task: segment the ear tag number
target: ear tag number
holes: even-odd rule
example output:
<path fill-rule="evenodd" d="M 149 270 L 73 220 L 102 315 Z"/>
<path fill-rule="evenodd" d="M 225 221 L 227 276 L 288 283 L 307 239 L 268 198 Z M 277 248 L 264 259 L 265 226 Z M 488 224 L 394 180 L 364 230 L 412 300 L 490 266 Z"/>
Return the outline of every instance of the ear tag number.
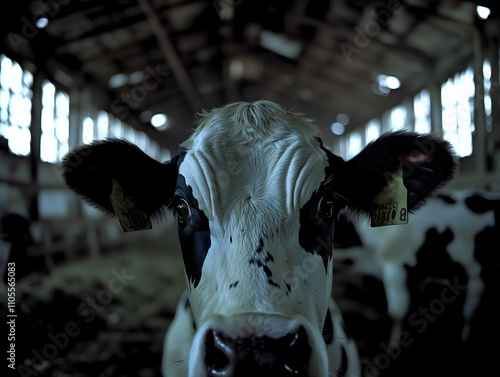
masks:
<path fill-rule="evenodd" d="M 394 174 L 383 189 L 373 200 L 371 214 L 371 227 L 406 224 L 408 223 L 407 190 L 403 183 L 403 173 L 402 166 L 400 166 L 399 170 Z"/>
<path fill-rule="evenodd" d="M 110 198 L 112 204 L 120 224 L 122 231 L 126 232 L 153 229 L 148 215 L 135 204 L 132 197 L 126 194 L 123 188 L 113 176 L 112 181 L 112 190 Z"/>

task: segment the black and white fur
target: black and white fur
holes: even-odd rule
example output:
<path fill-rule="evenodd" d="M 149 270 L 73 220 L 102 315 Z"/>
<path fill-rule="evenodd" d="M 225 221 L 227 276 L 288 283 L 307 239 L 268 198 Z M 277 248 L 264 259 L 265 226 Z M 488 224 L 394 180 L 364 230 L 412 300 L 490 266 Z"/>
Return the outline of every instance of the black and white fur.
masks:
<path fill-rule="evenodd" d="M 331 298 L 333 235 L 337 215 L 343 209 L 362 214 L 369 213 L 373 199 L 402 167 L 408 194 L 408 209 L 415 209 L 438 187 L 450 179 L 456 166 L 448 144 L 431 136 L 402 132 L 385 135 L 365 148 L 359 155 L 347 162 L 324 148 L 312 121 L 268 101 L 258 101 L 253 103 L 236 103 L 201 114 L 198 128 L 182 146 L 186 149 L 170 161 L 163 164 L 153 160 L 128 143 L 116 140 L 99 141 L 70 152 L 63 163 L 65 182 L 82 197 L 106 212 L 114 213 L 109 199 L 112 178 L 118 181 L 137 208 L 155 217 L 167 210 L 177 215 L 188 288 L 166 337 L 163 371 L 166 376 L 228 376 L 237 375 L 286 376 L 360 376 L 360 367 L 355 345 L 344 332 L 340 313 Z"/>

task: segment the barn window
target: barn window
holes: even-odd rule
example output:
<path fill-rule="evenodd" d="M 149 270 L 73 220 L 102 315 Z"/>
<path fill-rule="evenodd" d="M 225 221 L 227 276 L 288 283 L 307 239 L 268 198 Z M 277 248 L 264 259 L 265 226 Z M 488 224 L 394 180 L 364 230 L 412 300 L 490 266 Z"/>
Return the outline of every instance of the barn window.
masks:
<path fill-rule="evenodd" d="M 121 138 L 123 137 L 124 129 L 123 124 L 120 120 L 116 118 L 111 116 L 110 119 L 110 129 L 109 127 L 110 136 L 114 138 Z"/>
<path fill-rule="evenodd" d="M 474 96 L 475 92 L 474 81 L 474 75 L 471 67 L 465 71 L 457 74 L 442 85 L 441 92 L 442 104 L 443 110 L 442 114 L 443 128 L 443 137 L 451 142 L 458 155 L 462 157 L 472 154 L 472 133 L 474 129 L 473 113 L 474 109 Z"/>
<path fill-rule="evenodd" d="M 363 146 L 363 141 L 361 136 L 359 132 L 354 131 L 349 134 L 348 138 L 347 155 L 348 160 L 358 154 L 361 150 Z"/>
<path fill-rule="evenodd" d="M 374 140 L 378 137 L 380 136 L 381 129 L 381 125 L 379 120 L 377 119 L 371 119 L 367 124 L 365 128 L 365 138 L 366 144 Z"/>
<path fill-rule="evenodd" d="M 87 116 L 83 121 L 82 126 L 82 140 L 84 144 L 90 143 L 94 138 L 94 123 L 91 117 Z"/>
<path fill-rule="evenodd" d="M 163 160 L 170 159 L 170 151 L 160 148 L 158 143 L 151 139 L 146 133 L 139 131 L 107 112 L 102 110 L 98 110 L 90 105 L 88 111 L 88 116 L 84 118 L 81 131 L 81 136 L 83 144 L 91 143 L 93 140 L 109 138 L 117 138 L 127 140 L 136 145 L 153 158 L 157 159 L 161 159 L 165 156 L 169 157 Z"/>
<path fill-rule="evenodd" d="M 41 126 L 42 132 L 40 144 L 40 157 L 42 161 L 51 162 L 56 162 L 61 160 L 68 151 L 69 127 L 69 96 L 65 93 L 58 91 L 52 83 L 45 81 L 42 85 L 42 111 Z"/>
<path fill-rule="evenodd" d="M 388 121 L 388 128 L 392 131 L 396 131 L 405 128 L 407 119 L 407 112 L 406 108 L 402 105 L 393 108 L 390 112 L 390 113 Z"/>
<path fill-rule="evenodd" d="M 414 105 L 415 127 L 415 131 L 421 133 L 427 133 L 431 132 L 431 113 L 430 94 L 428 90 L 424 89 L 414 97 Z"/>
<path fill-rule="evenodd" d="M 99 139 L 103 139 L 109 136 L 109 115 L 107 112 L 103 111 L 99 111 L 97 118 L 97 138 Z"/>
<path fill-rule="evenodd" d="M 4 55 L 0 55 L 0 135 L 7 139 L 9 148 L 14 154 L 25 156 L 29 155 L 31 138 L 30 132 L 31 114 L 31 104 L 32 92 L 30 88 L 32 84 L 33 78 L 32 74 L 28 71 L 24 71 L 19 64 L 11 60 Z"/>

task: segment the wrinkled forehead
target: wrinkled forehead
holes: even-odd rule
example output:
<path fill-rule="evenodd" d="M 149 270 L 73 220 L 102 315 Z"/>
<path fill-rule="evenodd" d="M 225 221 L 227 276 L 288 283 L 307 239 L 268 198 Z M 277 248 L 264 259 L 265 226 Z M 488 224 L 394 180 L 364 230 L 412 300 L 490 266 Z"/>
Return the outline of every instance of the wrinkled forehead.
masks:
<path fill-rule="evenodd" d="M 183 178 L 186 186 L 191 187 L 193 196 L 209 218 L 222 217 L 227 211 L 249 203 L 255 207 L 273 208 L 285 215 L 297 212 L 309 199 L 325 179 L 325 172 L 328 162 L 326 154 L 317 140 L 305 140 L 299 137 L 290 137 L 285 140 L 269 142 L 261 141 L 245 144 L 233 144 L 226 140 L 225 146 L 215 143 L 197 144 L 203 146 L 188 151 L 179 169 L 179 173 Z"/>

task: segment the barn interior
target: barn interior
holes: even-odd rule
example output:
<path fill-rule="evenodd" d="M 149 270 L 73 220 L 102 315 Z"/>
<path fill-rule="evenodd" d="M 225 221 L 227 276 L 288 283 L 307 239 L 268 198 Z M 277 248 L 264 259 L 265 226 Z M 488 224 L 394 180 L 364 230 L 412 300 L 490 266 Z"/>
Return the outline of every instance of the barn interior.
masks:
<path fill-rule="evenodd" d="M 160 376 L 163 336 L 173 317 L 176 304 L 184 288 L 184 275 L 175 221 L 167 219 L 148 231 L 123 233 L 117 221 L 88 206 L 67 189 L 61 177 L 60 162 L 69 150 L 97 139 L 113 137 L 128 140 L 159 161 L 170 160 L 195 127 L 196 113 L 237 101 L 270 100 L 316 120 L 325 146 L 347 160 L 378 136 L 394 129 L 438 134 L 452 144 L 460 160 L 460 169 L 450 188 L 500 191 L 500 5 L 499 1 L 425 0 L 294 0 L 290 1 L 210 0 L 28 0 L 9 3 L 8 11 L 2 12 L 0 51 L 0 254 L 2 270 L 2 319 L 8 320 L 9 263 L 15 262 L 15 314 L 19 315 L 15 333 L 16 365 L 18 375 L 49 376 Z M 380 325 L 376 334 L 387 336 L 383 303 L 370 303 Z"/>

